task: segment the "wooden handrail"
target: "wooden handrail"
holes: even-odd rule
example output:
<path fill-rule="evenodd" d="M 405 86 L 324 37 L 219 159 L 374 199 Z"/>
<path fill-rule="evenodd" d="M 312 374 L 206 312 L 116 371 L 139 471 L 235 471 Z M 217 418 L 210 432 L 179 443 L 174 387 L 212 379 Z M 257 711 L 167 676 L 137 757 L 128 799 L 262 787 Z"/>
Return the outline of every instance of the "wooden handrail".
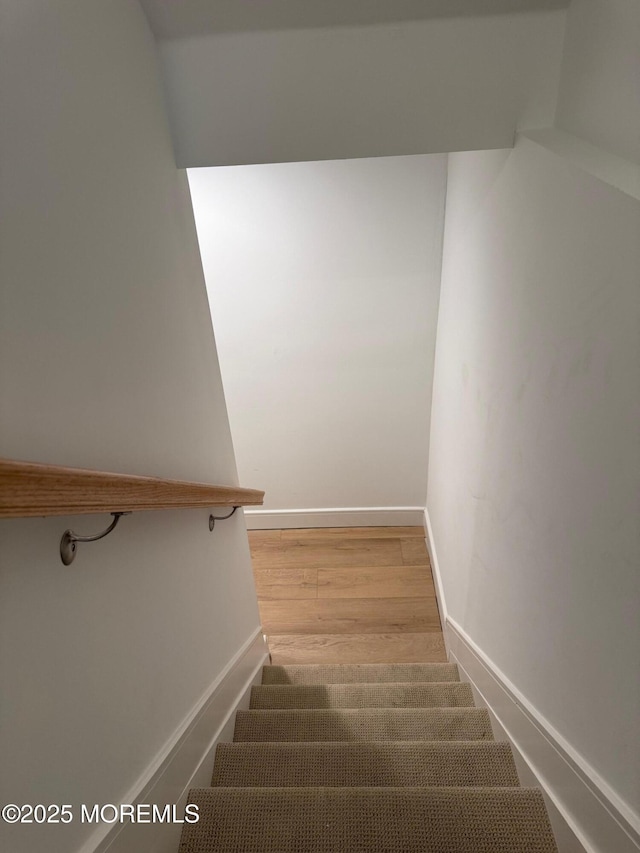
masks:
<path fill-rule="evenodd" d="M 144 510 L 230 506 L 256 506 L 263 504 L 264 492 L 245 488 L 213 485 L 201 483 L 122 474 L 0 459 L 0 518 L 73 515 L 106 512 L 124 512 Z"/>

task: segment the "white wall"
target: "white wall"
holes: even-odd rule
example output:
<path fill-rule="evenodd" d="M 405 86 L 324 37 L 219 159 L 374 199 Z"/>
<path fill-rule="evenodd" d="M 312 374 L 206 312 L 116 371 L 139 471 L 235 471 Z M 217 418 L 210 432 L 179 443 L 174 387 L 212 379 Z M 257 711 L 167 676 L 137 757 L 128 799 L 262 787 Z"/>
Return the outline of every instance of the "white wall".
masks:
<path fill-rule="evenodd" d="M 565 11 L 555 11 L 417 21 L 370 26 L 235 33 L 162 41 L 159 45 L 178 165 L 189 167 L 431 153 L 511 146 L 516 128 L 550 125 L 555 108 Z"/>
<path fill-rule="evenodd" d="M 224 0 L 183 0 L 178 5 L 172 0 L 141 0 L 141 4 L 147 14 L 153 31 L 157 38 L 167 39 L 209 33 L 296 29 L 316 27 L 333 27 L 343 25 L 361 25 L 402 21 L 416 21 L 441 17 L 491 15 L 541 9 L 566 8 L 570 0 L 425 0 L 376 0 L 375 5 L 368 0 L 325 0 L 321 3 L 310 0 L 271 0 L 268 4 L 260 0 L 246 0 L 241 5 Z"/>
<path fill-rule="evenodd" d="M 640 163 L 640 4 L 635 0 L 573 0 L 569 9 L 556 123 L 559 127 L 619 156 Z"/>
<path fill-rule="evenodd" d="M 2 0 L 2 92 L 0 216 L 0 455 L 13 458 L 232 484 L 237 477 L 186 179 L 176 171 L 158 82 L 154 42 L 141 9 L 129 0 L 42 3 L 31 0 Z M 83 532 L 96 532 L 109 521 L 107 515 L 1 522 L 0 615 L 2 801 L 20 803 L 117 803 L 151 764 L 232 657 L 259 625 L 242 516 L 208 531 L 206 510 L 138 514 L 124 520 L 108 540 L 81 547 L 73 567 L 63 568 L 58 555 L 59 535 L 69 525 Z M 1 826 L 2 849 L 13 851 L 76 851 L 94 828 L 77 820 L 67 826 Z"/>
<path fill-rule="evenodd" d="M 638 474 L 640 463 L 637 430 L 640 414 L 637 374 L 639 362 L 640 203 L 631 196 L 615 189 L 533 142 L 522 138 L 514 150 L 450 155 L 441 301 L 438 332 L 427 503 L 440 565 L 448 614 L 594 770 L 594 777 L 634 809 L 640 800 L 638 774 L 640 732 L 639 607 Z"/>
<path fill-rule="evenodd" d="M 640 451 L 639 337 L 640 211 L 637 168 L 620 157 L 638 153 L 633 144 L 630 92 L 638 85 L 630 50 L 637 3 L 574 0 L 569 11 L 557 127 L 520 137 L 514 150 L 450 154 L 441 295 L 437 341 L 427 503 L 449 617 L 530 705 L 552 735 L 562 739 L 597 788 L 630 825 L 640 829 L 640 751 L 640 622 L 640 539 L 638 535 Z M 573 815 L 589 836 L 584 815 Z"/>
<path fill-rule="evenodd" d="M 427 470 L 427 444 L 438 297 L 446 167 L 446 156 L 425 156 L 189 170 L 189 178 L 240 476 L 266 489 L 266 509 L 425 506 Z"/>

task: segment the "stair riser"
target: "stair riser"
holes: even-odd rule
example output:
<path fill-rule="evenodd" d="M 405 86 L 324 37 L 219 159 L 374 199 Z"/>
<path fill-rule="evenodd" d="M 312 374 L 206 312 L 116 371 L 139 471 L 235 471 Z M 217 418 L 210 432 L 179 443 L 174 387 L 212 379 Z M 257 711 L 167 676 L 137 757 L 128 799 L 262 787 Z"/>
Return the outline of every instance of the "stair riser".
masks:
<path fill-rule="evenodd" d="M 234 741 L 278 742 L 323 741 L 376 741 L 385 740 L 396 741 L 417 740 L 421 741 L 448 740 L 493 740 L 488 713 L 483 709 L 367 709 L 363 710 L 311 710 L 239 711 L 236 716 Z"/>
<path fill-rule="evenodd" d="M 465 683 L 412 683 L 406 684 L 342 685 L 276 685 L 253 687 L 250 708 L 255 709 L 320 709 L 397 708 L 474 707 L 474 700 L 470 685 Z"/>
<path fill-rule="evenodd" d="M 294 744 L 252 743 L 222 744 L 218 746 L 212 782 L 213 786 L 276 787 L 317 786 L 391 787 L 418 786 L 497 786 L 518 787 L 519 781 L 509 745 L 502 743 L 459 743 L 443 744 L 386 742 L 378 744 L 362 743 L 312 743 Z"/>
<path fill-rule="evenodd" d="M 422 682 L 459 682 L 457 664 L 369 664 L 265 666 L 263 670 L 262 683 L 266 685 L 271 684 L 328 684 Z"/>

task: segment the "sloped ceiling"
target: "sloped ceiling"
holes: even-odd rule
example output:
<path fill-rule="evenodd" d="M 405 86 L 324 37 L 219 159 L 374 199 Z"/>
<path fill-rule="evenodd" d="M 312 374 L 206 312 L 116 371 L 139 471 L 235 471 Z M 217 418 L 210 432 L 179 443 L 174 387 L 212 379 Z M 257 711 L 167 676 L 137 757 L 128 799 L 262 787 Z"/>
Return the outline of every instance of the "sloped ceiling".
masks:
<path fill-rule="evenodd" d="M 536 10 L 566 8 L 570 0 L 140 0 L 156 38 L 169 39 L 206 34 L 374 24 L 444 17 L 485 15 Z"/>

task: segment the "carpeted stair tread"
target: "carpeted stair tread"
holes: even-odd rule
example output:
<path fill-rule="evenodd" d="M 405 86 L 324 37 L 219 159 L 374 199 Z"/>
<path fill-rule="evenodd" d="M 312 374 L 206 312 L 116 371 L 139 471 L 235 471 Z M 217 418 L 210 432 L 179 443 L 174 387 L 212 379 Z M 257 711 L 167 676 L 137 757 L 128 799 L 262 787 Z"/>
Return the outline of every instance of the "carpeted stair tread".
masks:
<path fill-rule="evenodd" d="M 307 708 L 311 709 L 332 708 L 354 708 L 474 707 L 474 699 L 469 683 L 454 682 L 444 683 L 414 683 L 357 684 L 295 685 L 266 685 L 252 687 L 250 707 L 254 709 L 270 709 Z"/>
<path fill-rule="evenodd" d="M 500 742 L 413 742 L 228 743 L 218 744 L 212 782 L 213 786 L 272 787 L 319 786 L 333 787 L 420 786 L 520 786 L 510 744 Z"/>
<path fill-rule="evenodd" d="M 275 684 L 331 684 L 396 682 L 446 682 L 459 681 L 457 664 L 439 663 L 426 664 L 408 663 L 406 664 L 328 664 L 272 665 L 263 667 L 262 683 L 266 685 Z"/>
<path fill-rule="evenodd" d="M 367 853 L 504 853 L 557 853 L 541 793 L 538 789 L 516 788 L 220 788 L 192 789 L 188 800 L 199 807 L 200 820 L 194 824 L 184 824 L 180 853 Z"/>
<path fill-rule="evenodd" d="M 237 712 L 234 737 L 235 742 L 245 741 L 274 742 L 284 741 L 413 740 L 493 740 L 489 715 L 485 709 L 468 708 L 368 709 L 276 710 L 250 710 Z"/>

